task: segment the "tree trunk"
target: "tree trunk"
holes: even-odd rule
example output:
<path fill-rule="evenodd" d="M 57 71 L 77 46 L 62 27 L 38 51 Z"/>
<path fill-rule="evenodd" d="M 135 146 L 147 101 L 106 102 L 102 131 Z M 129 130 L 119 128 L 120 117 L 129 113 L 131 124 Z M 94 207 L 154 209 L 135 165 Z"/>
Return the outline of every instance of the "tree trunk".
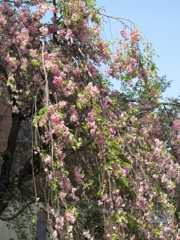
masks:
<path fill-rule="evenodd" d="M 8 205 L 9 201 L 12 199 L 14 187 L 14 182 L 11 182 L 11 177 L 10 179 L 12 166 L 14 160 L 14 156 L 16 144 L 17 137 L 21 126 L 22 118 L 20 115 L 12 113 L 12 125 L 8 139 L 7 147 L 5 151 L 2 154 L 3 163 L 2 166 L 0 176 L 0 214 L 3 212 Z"/>

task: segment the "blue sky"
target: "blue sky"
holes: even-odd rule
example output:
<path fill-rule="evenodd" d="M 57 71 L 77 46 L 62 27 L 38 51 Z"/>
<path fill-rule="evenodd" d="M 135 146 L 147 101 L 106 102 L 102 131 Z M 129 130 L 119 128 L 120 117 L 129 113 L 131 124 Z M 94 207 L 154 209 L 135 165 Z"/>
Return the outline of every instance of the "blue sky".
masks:
<path fill-rule="evenodd" d="M 164 95 L 166 97 L 177 97 L 180 93 L 180 0 L 149 0 L 151 1 L 143 0 L 97 0 L 97 6 L 105 6 L 105 11 L 108 15 L 130 19 L 138 25 L 145 36 L 148 42 L 151 42 L 156 52 L 160 57 L 155 59 L 156 64 L 159 69 L 159 76 L 167 75 L 167 80 L 172 80 L 171 86 Z M 121 25 L 115 22 L 111 22 L 111 28 L 112 36 L 116 38 L 118 36 Z M 107 36 L 111 36 L 110 34 L 109 25 L 105 26 L 105 31 L 107 31 Z"/>

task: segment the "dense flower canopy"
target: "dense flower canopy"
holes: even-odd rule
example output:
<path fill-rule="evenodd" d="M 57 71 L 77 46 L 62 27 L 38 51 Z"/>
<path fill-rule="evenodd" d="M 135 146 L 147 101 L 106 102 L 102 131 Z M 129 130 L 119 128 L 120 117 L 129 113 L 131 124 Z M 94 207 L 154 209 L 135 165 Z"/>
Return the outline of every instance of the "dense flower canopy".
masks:
<path fill-rule="evenodd" d="M 12 115 L 12 125 L 7 144 L 7 148 L 2 154 L 2 162 L 0 180 L 0 219 L 6 218 L 6 209 L 15 202 L 24 203 L 30 201 L 36 204 L 42 202 L 47 213 L 49 234 L 52 239 L 179 239 L 178 222 L 180 208 L 179 203 L 179 185 L 180 135 L 179 104 L 175 99 L 170 102 L 160 102 L 165 85 L 163 78 L 158 78 L 156 65 L 153 61 L 154 53 L 149 43 L 144 44 L 139 30 L 135 27 L 130 28 L 125 20 L 118 19 L 122 28 L 119 33 L 119 39 L 113 52 L 110 43 L 104 40 L 101 35 L 103 24 L 103 14 L 96 7 L 94 0 L 62 0 L 50 2 L 42 0 L 24 2 L 0 2 L 0 42 L 1 100 L 11 107 Z M 112 91 L 108 83 L 110 78 L 115 78 L 119 80 L 120 91 Z M 166 225 L 156 218 L 161 219 L 160 212 L 166 215 Z M 3 94 L 7 88 L 8 94 Z M 21 133 L 23 128 L 26 134 Z"/>

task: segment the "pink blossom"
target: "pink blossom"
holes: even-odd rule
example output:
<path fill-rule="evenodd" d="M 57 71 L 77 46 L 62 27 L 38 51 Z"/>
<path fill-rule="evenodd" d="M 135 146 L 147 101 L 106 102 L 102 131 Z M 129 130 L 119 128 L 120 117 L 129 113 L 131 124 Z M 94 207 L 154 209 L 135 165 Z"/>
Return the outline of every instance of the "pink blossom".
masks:
<path fill-rule="evenodd" d="M 14 1 L 15 6 L 19 8 L 21 6 L 21 2 L 19 1 Z"/>
<path fill-rule="evenodd" d="M 177 132 L 180 132 L 180 120 L 175 120 L 173 123 L 173 130 Z"/>
<path fill-rule="evenodd" d="M 90 134 L 93 136 L 94 136 L 96 132 L 96 128 L 94 128 L 90 130 Z"/>
<path fill-rule="evenodd" d="M 70 118 L 71 123 L 72 122 L 76 122 L 78 119 L 76 115 L 74 114 L 72 114 Z"/>
<path fill-rule="evenodd" d="M 59 106 L 62 110 L 67 104 L 67 102 L 63 101 L 59 103 Z"/>
<path fill-rule="evenodd" d="M 97 70 L 96 69 L 92 63 L 87 63 L 87 66 L 89 71 L 93 77 L 96 77 L 97 75 Z"/>
<path fill-rule="evenodd" d="M 66 26 L 70 25 L 71 21 L 66 19 L 64 19 L 63 22 Z"/>
<path fill-rule="evenodd" d="M 70 134 L 66 131 L 65 131 L 62 133 L 63 137 L 66 137 Z"/>
<path fill-rule="evenodd" d="M 71 29 L 68 29 L 66 34 L 65 39 L 68 40 L 73 37 L 73 35 Z"/>
<path fill-rule="evenodd" d="M 62 72 L 61 70 L 60 75 L 62 78 L 63 79 L 67 78 L 66 77 L 66 74 L 63 70 Z"/>
<path fill-rule="evenodd" d="M 89 99 L 87 95 L 85 93 L 82 97 L 82 103 L 84 104 L 88 104 Z"/>
<path fill-rule="evenodd" d="M 71 187 L 71 183 L 69 179 L 70 178 L 68 178 L 64 176 L 62 180 L 59 184 L 62 189 L 67 193 L 69 190 L 70 192 Z"/>
<path fill-rule="evenodd" d="M 100 159 L 104 159 L 105 158 L 105 154 L 104 153 L 106 152 L 102 151 L 98 153 L 98 155 Z"/>
<path fill-rule="evenodd" d="M 125 176 L 126 177 L 129 173 L 130 172 L 130 168 L 128 166 L 124 166 L 121 170 L 121 171 L 124 177 Z"/>
<path fill-rule="evenodd" d="M 7 20 L 2 16 L 0 16 L 0 26 L 5 27 L 6 23 L 7 25 Z"/>
<path fill-rule="evenodd" d="M 72 70 L 72 66 L 70 64 L 66 64 L 63 68 L 63 71 L 67 73 L 68 73 Z"/>
<path fill-rule="evenodd" d="M 45 60 L 45 66 L 46 68 L 50 68 L 52 64 L 52 61 L 48 60 Z"/>
<path fill-rule="evenodd" d="M 61 88 L 63 83 L 62 82 L 62 77 L 58 76 L 60 77 L 54 77 L 53 83 L 60 86 Z"/>
<path fill-rule="evenodd" d="M 59 73 L 59 66 L 54 64 L 55 65 L 51 65 L 51 69 L 52 73 L 57 74 Z"/>
<path fill-rule="evenodd" d="M 117 205 L 118 206 L 122 205 L 123 201 L 123 200 L 121 196 L 118 196 L 115 200 L 115 201 Z"/>
<path fill-rule="evenodd" d="M 49 32 L 48 28 L 46 27 L 42 27 L 39 29 L 41 33 L 45 36 L 47 36 Z"/>
<path fill-rule="evenodd" d="M 56 113 L 55 113 L 51 115 L 51 119 L 52 123 L 56 125 L 60 123 L 60 116 Z"/>
<path fill-rule="evenodd" d="M 81 173 L 81 169 L 77 167 L 75 167 L 74 171 L 74 175 L 75 179 L 78 184 L 78 185 L 82 185 L 84 182 L 83 181 L 83 177 Z"/>
<path fill-rule="evenodd" d="M 59 11 L 57 9 L 54 5 L 50 7 L 50 9 L 53 13 L 57 13 Z"/>
<path fill-rule="evenodd" d="M 58 31 L 58 35 L 62 38 L 66 37 L 64 36 L 65 34 L 65 31 L 66 30 L 62 29 Z"/>
<path fill-rule="evenodd" d="M 92 95 L 92 97 L 94 97 L 98 95 L 99 94 L 99 90 L 98 89 L 95 85 L 90 91 Z"/>
<path fill-rule="evenodd" d="M 66 156 L 67 155 L 60 150 L 58 150 L 58 154 L 59 160 L 62 166 L 62 163 L 63 165 L 62 161 Z"/>
<path fill-rule="evenodd" d="M 32 57 L 35 57 L 37 53 L 37 50 L 35 49 L 30 49 L 29 52 Z"/>
<path fill-rule="evenodd" d="M 17 106 L 15 105 L 13 106 L 12 107 L 12 112 L 15 113 L 19 113 L 19 110 Z"/>
<path fill-rule="evenodd" d="M 55 106 L 51 105 L 49 107 L 49 111 L 52 115 L 55 111 Z"/>
<path fill-rule="evenodd" d="M 46 124 L 47 120 L 47 117 L 43 116 L 41 120 L 39 122 L 39 126 L 42 127 Z"/>
<path fill-rule="evenodd" d="M 58 217 L 56 220 L 56 227 L 57 229 L 61 229 L 62 231 L 64 224 L 64 218 L 62 217 Z"/>
<path fill-rule="evenodd" d="M 16 37 L 17 43 L 21 44 L 21 46 L 24 46 L 28 44 L 29 38 L 29 33 L 27 29 L 23 29 L 25 30 L 22 30 L 20 34 L 17 36 Z"/>
<path fill-rule="evenodd" d="M 120 32 L 121 36 L 125 39 L 127 39 L 127 33 L 125 29 L 122 29 Z"/>
<path fill-rule="evenodd" d="M 97 87 L 95 85 L 94 87 L 91 81 L 87 86 L 86 89 L 88 89 L 90 92 L 92 96 L 92 97 L 96 97 L 99 93 L 99 91 Z"/>
<path fill-rule="evenodd" d="M 38 10 L 39 13 L 43 15 L 45 14 L 48 8 L 48 7 L 46 3 L 42 3 L 41 5 L 40 3 L 40 6 Z"/>
<path fill-rule="evenodd" d="M 132 64 L 129 64 L 126 68 L 126 70 L 127 74 L 131 74 L 133 72 L 134 68 Z"/>
<path fill-rule="evenodd" d="M 130 40 L 129 38 L 130 42 L 134 43 L 138 42 L 140 38 L 140 34 L 138 29 L 134 29 L 131 33 L 130 36 Z"/>
<path fill-rule="evenodd" d="M 57 230 L 54 230 L 53 235 L 52 233 L 52 238 L 55 239 L 57 238 L 58 234 L 57 235 Z"/>
<path fill-rule="evenodd" d="M 168 175 L 172 178 L 175 178 L 178 174 L 178 172 L 176 166 L 174 165 L 173 167 L 172 165 L 168 171 Z"/>
<path fill-rule="evenodd" d="M 81 72 L 82 71 L 78 68 L 77 68 L 73 70 L 73 73 L 78 76 L 80 76 Z"/>
<path fill-rule="evenodd" d="M 49 33 L 53 33 L 52 34 L 56 32 L 58 30 L 58 26 L 55 24 L 48 26 Z"/>
<path fill-rule="evenodd" d="M 52 160 L 51 156 L 47 155 L 45 159 L 44 158 L 44 162 L 48 165 L 51 165 L 52 161 Z"/>
<path fill-rule="evenodd" d="M 66 215 L 66 220 L 72 224 L 76 221 L 76 217 L 74 216 L 74 212 L 75 211 L 71 210 L 67 212 Z"/>

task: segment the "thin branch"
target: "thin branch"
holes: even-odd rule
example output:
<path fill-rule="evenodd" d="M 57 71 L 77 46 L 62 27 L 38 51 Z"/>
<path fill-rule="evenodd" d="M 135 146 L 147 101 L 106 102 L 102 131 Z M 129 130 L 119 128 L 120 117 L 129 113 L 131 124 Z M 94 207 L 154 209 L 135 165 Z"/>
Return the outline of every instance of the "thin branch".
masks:
<path fill-rule="evenodd" d="M 42 44 L 42 61 L 43 67 L 45 78 L 45 85 L 46 83 L 45 88 L 45 92 L 46 106 L 49 106 L 49 88 L 47 74 L 45 66 L 44 53 L 45 45 L 43 40 L 41 40 Z"/>
<path fill-rule="evenodd" d="M 180 107 L 180 102 L 174 103 L 168 102 L 170 103 L 166 102 L 158 102 L 154 103 L 151 103 L 157 106 L 161 105 L 166 106 L 173 106 Z M 120 101 L 122 101 L 130 103 L 138 103 L 141 101 L 138 99 L 120 99 Z M 149 101 L 148 104 L 150 104 Z"/>
<path fill-rule="evenodd" d="M 130 20 L 125 18 L 115 17 L 111 16 L 106 14 L 100 13 L 100 15 L 105 17 L 113 19 L 118 21 L 123 25 L 129 29 L 131 30 L 131 29 L 128 25 L 124 23 L 124 21 L 128 22 L 134 25 L 134 26 L 138 26 L 136 27 L 140 28 L 136 23 Z"/>

